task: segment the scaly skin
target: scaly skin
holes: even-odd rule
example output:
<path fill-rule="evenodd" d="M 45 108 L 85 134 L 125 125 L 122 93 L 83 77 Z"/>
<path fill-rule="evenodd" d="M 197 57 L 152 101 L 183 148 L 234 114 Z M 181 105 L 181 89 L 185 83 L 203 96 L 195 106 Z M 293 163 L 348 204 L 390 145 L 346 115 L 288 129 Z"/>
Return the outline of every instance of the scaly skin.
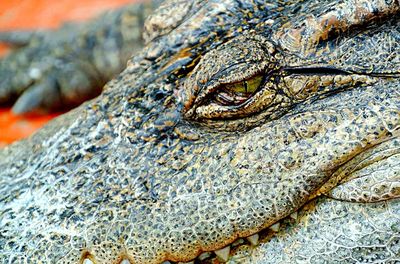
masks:
<path fill-rule="evenodd" d="M 146 27 L 149 44 L 129 61 L 126 69 L 107 85 L 99 97 L 58 118 L 29 139 L 0 150 L 0 230 L 0 259 L 2 263 L 156 263 L 167 261 L 200 261 L 213 263 L 226 260 L 241 263 L 364 263 L 368 261 L 394 263 L 400 260 L 399 238 L 400 214 L 399 166 L 400 158 L 400 80 L 399 1 L 306 1 L 299 2 L 226 1 L 168 1 L 148 21 Z M 238 83 L 250 89 L 253 77 L 262 75 L 262 80 L 253 94 L 235 93 L 228 89 Z M 211 253 L 207 259 L 200 253 L 223 249 L 217 252 L 219 260 Z M 164 25 L 163 18 L 174 13 L 180 14 Z M 239 239 L 249 237 L 253 247 Z M 181 14 L 175 10 L 188 10 Z"/>
<path fill-rule="evenodd" d="M 20 47 L 0 61 L 0 105 L 15 103 L 13 109 L 14 113 L 22 113 L 34 111 L 52 111 L 75 106 L 98 95 L 106 82 L 113 78 L 125 68 L 126 62 L 134 51 L 140 50 L 143 46 L 142 29 L 145 18 L 161 1 L 146 1 L 142 4 L 134 4 L 115 10 L 104 13 L 92 21 L 80 24 L 76 23 L 69 23 L 57 30 L 32 32 L 28 31 L 6 32 L 0 32 L 0 41 Z"/>

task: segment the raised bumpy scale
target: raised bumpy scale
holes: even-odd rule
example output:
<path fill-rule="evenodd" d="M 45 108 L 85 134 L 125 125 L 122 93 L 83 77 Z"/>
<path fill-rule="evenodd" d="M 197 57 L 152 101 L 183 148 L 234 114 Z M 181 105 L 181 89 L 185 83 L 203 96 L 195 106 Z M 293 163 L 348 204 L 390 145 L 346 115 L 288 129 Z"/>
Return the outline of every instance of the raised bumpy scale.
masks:
<path fill-rule="evenodd" d="M 92 95 L 95 84 L 104 82 L 120 69 L 126 54 L 137 50 L 122 73 L 107 83 L 101 95 L 58 118 L 30 138 L 0 150 L 0 263 L 7 263 L 124 264 L 176 262 L 209 263 L 400 263 L 400 69 L 400 5 L 398 0 L 284 1 L 194 0 L 190 1 L 166 1 L 145 23 L 143 36 L 147 44 L 141 49 L 132 45 L 140 36 L 136 25 L 143 23 L 143 6 L 127 7 L 75 29 L 74 41 L 57 33 L 73 32 L 67 26 L 55 33 L 36 33 L 29 43 L 3 60 L 0 68 L 2 101 L 9 102 L 20 96 L 13 110 L 19 112 L 57 107 L 61 103 L 73 105 L 79 101 L 75 95 Z M 9 41 L 25 40 L 26 34 L 2 34 Z"/>

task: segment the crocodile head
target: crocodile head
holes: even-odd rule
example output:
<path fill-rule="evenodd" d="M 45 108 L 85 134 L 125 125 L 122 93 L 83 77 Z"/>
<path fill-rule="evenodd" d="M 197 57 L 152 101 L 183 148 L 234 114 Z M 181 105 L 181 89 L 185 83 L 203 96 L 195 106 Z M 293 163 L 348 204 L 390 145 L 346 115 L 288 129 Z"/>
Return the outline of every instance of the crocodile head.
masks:
<path fill-rule="evenodd" d="M 310 1 L 295 3 L 288 1 L 208 1 L 168 1 L 146 23 L 148 45 L 130 61 L 122 74 L 107 85 L 101 96 L 58 118 L 29 139 L 0 150 L 0 259 L 3 263 L 146 263 L 201 261 L 206 262 L 228 261 L 242 263 L 347 262 L 398 261 L 400 253 L 400 201 L 400 180 L 399 175 L 400 153 L 399 123 L 400 113 L 400 29 L 398 1 Z"/>

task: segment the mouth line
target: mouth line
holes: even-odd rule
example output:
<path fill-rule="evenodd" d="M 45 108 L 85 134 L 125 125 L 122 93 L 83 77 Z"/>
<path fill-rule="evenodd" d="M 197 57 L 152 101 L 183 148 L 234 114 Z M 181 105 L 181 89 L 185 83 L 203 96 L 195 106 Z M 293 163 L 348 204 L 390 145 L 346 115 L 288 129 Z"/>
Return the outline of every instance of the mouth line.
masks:
<path fill-rule="evenodd" d="M 364 149 L 356 155 L 352 157 L 342 164 L 336 169 L 332 172 L 330 177 L 328 181 L 323 184 L 315 193 L 311 195 L 309 200 L 315 199 L 320 196 L 325 196 L 333 199 L 335 198 L 330 197 L 329 192 L 334 188 L 339 185 L 355 179 L 352 175 L 373 164 L 389 158 L 400 153 L 400 148 L 394 147 L 388 148 L 384 145 L 399 137 L 397 135 L 393 135 L 392 137 L 386 138 L 376 142 L 376 143 Z"/>
<path fill-rule="evenodd" d="M 194 259 L 190 261 L 186 262 L 165 261 L 161 264 L 195 264 L 199 263 L 210 264 L 215 263 L 216 259 L 220 263 L 224 263 L 235 258 L 234 255 L 240 248 L 245 247 L 253 248 L 257 247 L 261 243 L 266 243 L 281 230 L 285 228 L 288 224 L 294 224 L 299 220 L 298 211 L 302 209 L 306 205 L 304 205 L 296 211 L 292 213 L 288 216 L 281 219 L 272 225 L 263 229 L 256 233 L 248 237 L 238 238 L 234 241 L 226 246 L 220 249 L 212 251 L 206 251 L 201 253 Z"/>

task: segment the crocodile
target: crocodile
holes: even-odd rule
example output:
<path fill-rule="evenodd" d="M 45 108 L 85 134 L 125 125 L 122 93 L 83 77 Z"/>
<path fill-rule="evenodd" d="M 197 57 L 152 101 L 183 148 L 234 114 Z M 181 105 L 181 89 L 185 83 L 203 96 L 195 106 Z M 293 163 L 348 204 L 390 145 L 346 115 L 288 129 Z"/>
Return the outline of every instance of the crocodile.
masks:
<path fill-rule="evenodd" d="M 398 263 L 400 259 L 400 137 L 400 5 L 398 0 L 274 1 L 208 0 L 176 1 L 166 1 L 146 20 L 144 36 L 147 44 L 130 58 L 125 69 L 105 86 L 100 95 L 56 119 L 28 139 L 13 144 L 0 150 L 0 263 L 166 263 L 176 262 L 211 263 Z"/>
<path fill-rule="evenodd" d="M 133 53 L 143 47 L 142 28 L 146 16 L 160 4 L 160 0 L 155 0 L 144 3 L 129 5 L 119 9 L 106 12 L 93 20 L 85 23 L 67 22 L 61 28 L 54 30 L 25 30 L 0 32 L 0 41 L 16 48 L 16 52 L 13 52 L 0 60 L 0 105 L 13 105 L 12 111 L 17 114 L 32 112 L 50 112 L 70 109 L 98 95 L 105 84 L 124 69 L 129 58 Z"/>

